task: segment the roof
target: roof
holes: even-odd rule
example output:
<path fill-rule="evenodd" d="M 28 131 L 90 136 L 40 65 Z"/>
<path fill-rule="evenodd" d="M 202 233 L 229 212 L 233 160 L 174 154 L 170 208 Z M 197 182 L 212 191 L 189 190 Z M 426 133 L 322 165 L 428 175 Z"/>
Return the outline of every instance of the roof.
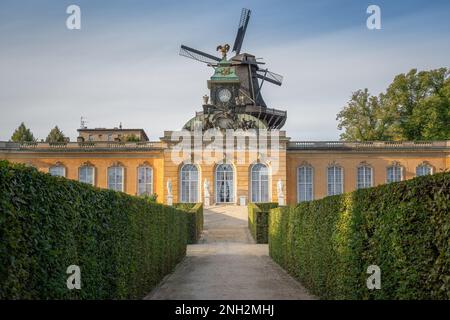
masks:
<path fill-rule="evenodd" d="M 84 129 L 79 129 L 76 131 L 81 132 L 112 132 L 110 131 L 119 132 L 134 132 L 139 131 L 142 135 L 142 136 L 145 141 L 149 141 L 149 139 L 146 133 L 143 129 L 132 129 L 126 128 L 128 129 L 120 128 L 92 128 L 94 129 L 86 128 L 82 128 Z"/>

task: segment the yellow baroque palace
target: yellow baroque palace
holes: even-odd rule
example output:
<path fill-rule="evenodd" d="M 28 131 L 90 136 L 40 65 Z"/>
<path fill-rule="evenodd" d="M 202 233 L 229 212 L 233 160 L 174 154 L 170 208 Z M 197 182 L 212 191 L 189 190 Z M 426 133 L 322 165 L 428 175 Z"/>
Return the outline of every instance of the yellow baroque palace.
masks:
<path fill-rule="evenodd" d="M 402 142 L 293 141 L 281 130 L 287 118 L 287 111 L 268 108 L 261 94 L 262 83 L 281 85 L 282 77 L 261 67 L 254 55 L 237 51 L 236 55 L 228 60 L 226 55 L 230 45 L 218 46 L 223 56 L 219 58 L 185 46 L 181 48 L 182 55 L 204 62 L 213 67 L 214 73 L 207 83 L 211 95 L 203 97 L 202 111 L 196 113 L 180 131 L 166 131 L 159 141 L 150 141 L 143 129 L 103 128 L 91 129 L 81 126 L 77 142 L 49 143 L 26 143 L 0 142 L 0 158 L 32 166 L 43 172 L 134 195 L 157 194 L 159 202 L 170 204 L 178 202 L 202 202 L 206 205 L 225 203 L 242 205 L 251 202 L 278 202 L 282 204 L 293 204 L 391 182 L 399 181 L 446 170 L 450 167 L 450 141 Z"/>
<path fill-rule="evenodd" d="M 168 138 L 172 133 L 168 132 L 158 141 L 129 142 L 105 141 L 74 142 L 50 144 L 44 143 L 19 144 L 8 142 L 0 142 L 0 158 L 32 166 L 43 172 L 85 182 L 101 188 L 107 188 L 135 195 L 157 193 L 159 202 L 202 202 L 207 196 L 209 204 L 222 203 L 242 204 L 251 201 L 258 202 L 279 201 L 281 195 L 289 205 L 358 189 L 413 178 L 417 176 L 442 171 L 450 167 L 450 141 L 416 142 L 374 142 L 360 143 L 333 141 L 290 141 L 281 130 L 276 156 L 261 158 L 254 149 L 243 148 L 230 157 L 218 152 L 211 152 L 209 162 L 193 160 L 188 155 L 184 161 L 174 160 L 173 154 L 177 145 Z"/>

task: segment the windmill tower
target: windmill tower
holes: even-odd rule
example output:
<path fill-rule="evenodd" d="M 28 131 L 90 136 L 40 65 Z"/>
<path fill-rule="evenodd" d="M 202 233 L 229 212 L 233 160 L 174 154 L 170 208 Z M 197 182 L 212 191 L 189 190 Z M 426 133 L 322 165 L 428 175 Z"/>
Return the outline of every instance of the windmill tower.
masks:
<path fill-rule="evenodd" d="M 218 103 L 221 108 L 226 108 L 231 113 L 236 113 L 235 118 L 246 119 L 251 119 L 256 118 L 259 124 L 258 127 L 264 126 L 268 129 L 280 129 L 285 123 L 287 115 L 286 111 L 279 110 L 268 108 L 261 94 L 262 86 L 266 82 L 280 86 L 282 85 L 283 77 L 263 67 L 266 64 L 257 60 L 254 55 L 247 53 L 241 53 L 243 42 L 251 14 L 251 10 L 243 8 L 242 10 L 237 33 L 232 50 L 235 54 L 228 60 L 227 55 L 230 48 L 229 44 L 216 47 L 222 54 L 221 58 L 181 44 L 180 55 L 187 57 L 206 64 L 214 68 L 215 72 L 212 78 L 208 82 L 208 86 L 211 91 L 211 101 L 213 108 L 209 105 L 204 105 L 204 109 L 203 113 L 197 113 L 197 116 L 205 118 L 206 113 L 217 108 Z M 229 86 L 225 84 L 234 84 Z"/>

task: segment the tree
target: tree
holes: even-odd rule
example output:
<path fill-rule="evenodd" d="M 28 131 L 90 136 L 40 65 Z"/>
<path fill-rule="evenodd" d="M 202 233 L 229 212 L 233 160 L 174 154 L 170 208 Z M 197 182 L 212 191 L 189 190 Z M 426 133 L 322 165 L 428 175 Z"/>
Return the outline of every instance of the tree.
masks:
<path fill-rule="evenodd" d="M 445 68 L 436 69 L 436 70 L 417 72 L 414 68 L 409 73 L 396 76 L 393 82 L 388 88 L 386 93 L 387 99 L 387 107 L 396 108 L 400 116 L 397 124 L 399 131 L 402 131 L 402 140 L 418 140 L 449 139 L 449 110 L 450 106 L 448 93 L 449 79 L 449 71 Z"/>
<path fill-rule="evenodd" d="M 65 142 L 68 140 L 63 133 L 58 127 L 59 126 L 54 126 L 56 127 L 52 129 L 48 135 L 46 139 L 46 142 L 50 143 Z"/>
<path fill-rule="evenodd" d="M 10 139 L 14 142 L 20 143 L 27 142 L 33 142 L 36 140 L 35 139 L 31 131 L 25 126 L 25 125 L 23 121 L 17 129 L 16 129 Z"/>
<path fill-rule="evenodd" d="M 345 129 L 345 132 L 340 135 L 342 140 L 353 141 L 367 141 L 393 139 L 395 135 L 392 131 L 391 125 L 395 120 L 396 116 L 395 112 L 383 108 L 384 95 L 380 95 L 379 97 L 370 95 L 368 88 L 353 93 L 351 98 L 347 105 L 338 113 L 337 118 L 339 122 L 338 127 L 339 130 Z"/>
<path fill-rule="evenodd" d="M 342 140 L 366 141 L 371 140 L 423 140 L 450 139 L 450 85 L 449 70 L 444 68 L 434 70 L 418 72 L 414 68 L 406 74 L 396 76 L 385 92 L 376 97 L 370 95 L 367 89 L 356 91 L 346 106 L 337 114 L 338 128 L 346 130 L 341 135 Z"/>
<path fill-rule="evenodd" d="M 127 135 L 121 139 L 122 141 L 127 142 L 140 142 L 140 138 L 134 134 L 130 134 L 132 135 Z"/>

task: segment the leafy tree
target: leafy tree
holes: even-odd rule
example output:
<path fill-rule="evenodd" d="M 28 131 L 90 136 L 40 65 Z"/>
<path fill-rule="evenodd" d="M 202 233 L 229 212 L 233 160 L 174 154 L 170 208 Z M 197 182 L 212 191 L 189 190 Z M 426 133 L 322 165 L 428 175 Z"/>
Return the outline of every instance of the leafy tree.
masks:
<path fill-rule="evenodd" d="M 58 127 L 59 126 L 54 126 L 56 127 L 52 129 L 48 135 L 46 139 L 46 142 L 50 143 L 65 142 L 68 140 L 68 139 Z"/>
<path fill-rule="evenodd" d="M 370 95 L 367 89 L 356 91 L 348 103 L 337 115 L 338 129 L 345 130 L 341 135 L 341 140 L 354 140 L 358 141 L 377 140 L 427 140 L 450 139 L 450 85 L 449 70 L 444 68 L 434 70 L 418 72 L 414 68 L 406 74 L 397 75 L 385 92 L 376 97 Z"/>
<path fill-rule="evenodd" d="M 130 134 L 132 135 L 127 135 L 121 139 L 122 141 L 127 142 L 140 142 L 140 138 L 134 134 Z"/>
<path fill-rule="evenodd" d="M 347 105 L 338 113 L 337 118 L 339 122 L 338 127 L 339 131 L 345 128 L 345 132 L 341 134 L 341 139 L 349 141 L 362 141 L 379 140 L 394 139 L 394 134 L 391 127 L 396 117 L 395 112 L 383 108 L 384 95 L 380 95 L 379 97 L 370 95 L 368 88 L 353 93 L 351 98 Z"/>
<path fill-rule="evenodd" d="M 26 128 L 25 124 L 22 122 L 18 128 L 16 129 L 11 137 L 11 140 L 14 142 L 20 143 L 27 142 L 33 142 L 36 140 L 35 139 L 30 129 Z"/>
<path fill-rule="evenodd" d="M 397 125 L 402 134 L 402 139 L 407 140 L 419 140 L 446 139 L 450 138 L 449 131 L 449 110 L 450 106 L 449 101 L 449 71 L 445 68 L 440 68 L 435 70 L 418 72 L 415 68 L 406 74 L 401 74 L 396 77 L 393 82 L 388 88 L 386 93 L 388 106 L 396 108 L 400 116 Z"/>

